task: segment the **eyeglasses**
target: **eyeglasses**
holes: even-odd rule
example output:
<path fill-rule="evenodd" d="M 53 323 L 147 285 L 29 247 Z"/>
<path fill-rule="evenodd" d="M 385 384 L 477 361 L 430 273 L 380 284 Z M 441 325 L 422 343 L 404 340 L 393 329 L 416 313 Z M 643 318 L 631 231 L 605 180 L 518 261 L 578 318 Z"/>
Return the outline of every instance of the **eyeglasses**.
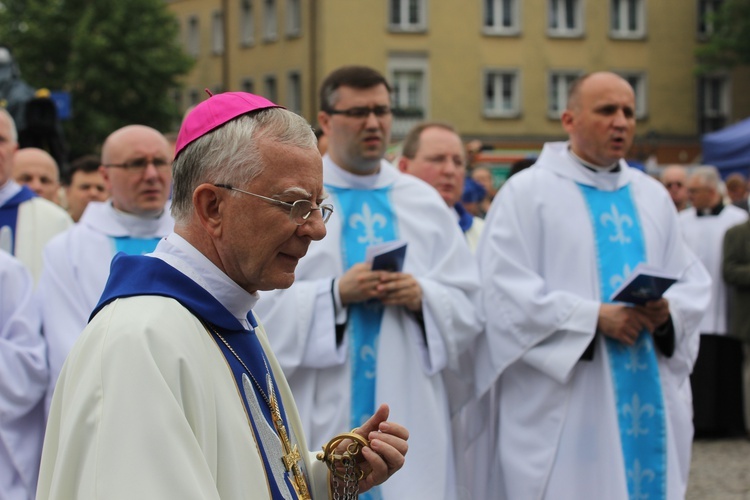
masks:
<path fill-rule="evenodd" d="M 106 164 L 102 166 L 121 168 L 133 172 L 144 172 L 150 163 L 158 170 L 163 170 L 171 168 L 171 164 L 165 159 L 161 158 L 146 159 L 148 158 L 136 158 L 120 164 Z"/>
<path fill-rule="evenodd" d="M 667 186 L 665 187 L 669 189 L 673 187 L 681 188 L 684 185 L 680 182 L 668 182 L 664 185 Z"/>
<path fill-rule="evenodd" d="M 380 118 L 391 114 L 392 110 L 389 106 L 379 105 L 381 106 L 367 107 L 354 107 L 342 110 L 332 109 L 325 110 L 325 112 L 331 115 L 335 115 L 338 114 L 353 118 L 361 119 L 368 118 L 371 113 Z"/>
<path fill-rule="evenodd" d="M 293 203 L 288 203 L 278 200 L 253 193 L 236 188 L 230 185 L 222 184 L 214 184 L 214 186 L 230 190 L 239 192 L 259 198 L 270 203 L 286 207 L 290 210 L 289 217 L 291 221 L 298 225 L 303 225 L 309 218 L 313 211 L 319 210 L 324 223 L 327 223 L 333 212 L 333 206 L 328 204 L 321 205 L 315 208 L 309 200 L 298 200 Z"/>

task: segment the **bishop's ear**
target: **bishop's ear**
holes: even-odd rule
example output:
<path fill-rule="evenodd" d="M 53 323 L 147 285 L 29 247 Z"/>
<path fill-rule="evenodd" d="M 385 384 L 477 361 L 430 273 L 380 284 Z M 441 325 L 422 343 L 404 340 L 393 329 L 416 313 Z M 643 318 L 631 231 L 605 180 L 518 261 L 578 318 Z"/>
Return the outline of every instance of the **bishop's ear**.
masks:
<path fill-rule="evenodd" d="M 218 236 L 221 231 L 221 226 L 225 197 L 228 193 L 224 190 L 211 184 L 201 184 L 193 191 L 193 202 L 195 213 L 204 229 L 213 236 Z"/>

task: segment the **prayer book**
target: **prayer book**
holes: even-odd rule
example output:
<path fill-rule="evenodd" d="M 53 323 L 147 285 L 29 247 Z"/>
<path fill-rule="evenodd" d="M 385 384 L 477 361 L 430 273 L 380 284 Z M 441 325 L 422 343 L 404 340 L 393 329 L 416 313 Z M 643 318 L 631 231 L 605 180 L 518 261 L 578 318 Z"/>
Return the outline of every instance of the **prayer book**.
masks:
<path fill-rule="evenodd" d="M 407 246 L 406 241 L 397 240 L 393 241 L 369 246 L 366 251 L 366 262 L 371 263 L 373 270 L 382 270 L 396 272 L 402 272 Z"/>
<path fill-rule="evenodd" d="M 664 292 L 674 283 L 679 279 L 676 276 L 670 275 L 659 270 L 644 263 L 639 263 L 630 275 L 612 294 L 609 301 L 616 302 L 624 302 L 639 305 L 661 298 Z"/>

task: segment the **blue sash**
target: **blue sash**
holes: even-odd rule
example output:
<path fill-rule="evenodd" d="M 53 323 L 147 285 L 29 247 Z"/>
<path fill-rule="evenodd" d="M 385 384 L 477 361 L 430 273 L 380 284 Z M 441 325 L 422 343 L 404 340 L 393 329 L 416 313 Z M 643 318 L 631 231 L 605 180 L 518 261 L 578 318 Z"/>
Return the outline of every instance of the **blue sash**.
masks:
<path fill-rule="evenodd" d="M 161 239 L 160 237 L 150 238 L 138 238 L 126 236 L 127 237 L 110 237 L 113 243 L 115 251 L 114 254 L 122 252 L 128 255 L 142 255 L 153 252 L 157 245 Z"/>
<path fill-rule="evenodd" d="M 651 334 L 643 330 L 632 347 L 605 336 L 606 347 L 610 364 L 629 498 L 633 500 L 658 500 L 666 498 L 666 433 L 665 412 L 655 348 Z M 612 192 L 600 191 L 592 187 L 579 184 L 580 189 L 588 205 L 596 242 L 601 298 L 602 302 L 608 302 L 611 294 L 636 265 L 646 259 L 645 244 L 638 214 L 628 185 Z"/>
<path fill-rule="evenodd" d="M 367 246 L 397 240 L 396 217 L 390 199 L 390 188 L 371 190 L 348 189 L 326 186 L 327 191 L 334 197 L 342 215 L 342 231 L 341 240 L 344 265 L 348 269 L 354 265 L 365 261 Z M 349 350 L 351 377 L 351 404 L 350 419 L 351 427 L 359 427 L 374 413 L 376 385 L 378 341 L 384 306 L 378 301 L 369 301 L 363 303 L 353 304 L 348 307 L 349 323 Z M 375 488 L 359 496 L 361 500 L 373 500 L 381 498 L 379 488 Z"/>
<path fill-rule="evenodd" d="M 19 192 L 0 207 L 0 228 L 8 226 L 12 237 L 10 252 L 11 254 L 15 254 L 15 239 L 19 205 L 37 196 L 33 191 L 24 185 Z"/>

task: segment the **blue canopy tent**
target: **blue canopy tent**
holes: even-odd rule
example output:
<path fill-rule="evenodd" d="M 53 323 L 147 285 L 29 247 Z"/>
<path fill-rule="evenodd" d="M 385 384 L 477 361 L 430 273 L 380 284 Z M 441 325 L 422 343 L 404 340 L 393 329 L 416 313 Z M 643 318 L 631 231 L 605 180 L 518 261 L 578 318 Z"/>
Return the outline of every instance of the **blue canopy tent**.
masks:
<path fill-rule="evenodd" d="M 722 177 L 726 178 L 731 173 L 738 172 L 748 177 L 750 166 L 750 117 L 723 129 L 702 135 L 702 146 L 703 164 L 716 166 Z"/>

